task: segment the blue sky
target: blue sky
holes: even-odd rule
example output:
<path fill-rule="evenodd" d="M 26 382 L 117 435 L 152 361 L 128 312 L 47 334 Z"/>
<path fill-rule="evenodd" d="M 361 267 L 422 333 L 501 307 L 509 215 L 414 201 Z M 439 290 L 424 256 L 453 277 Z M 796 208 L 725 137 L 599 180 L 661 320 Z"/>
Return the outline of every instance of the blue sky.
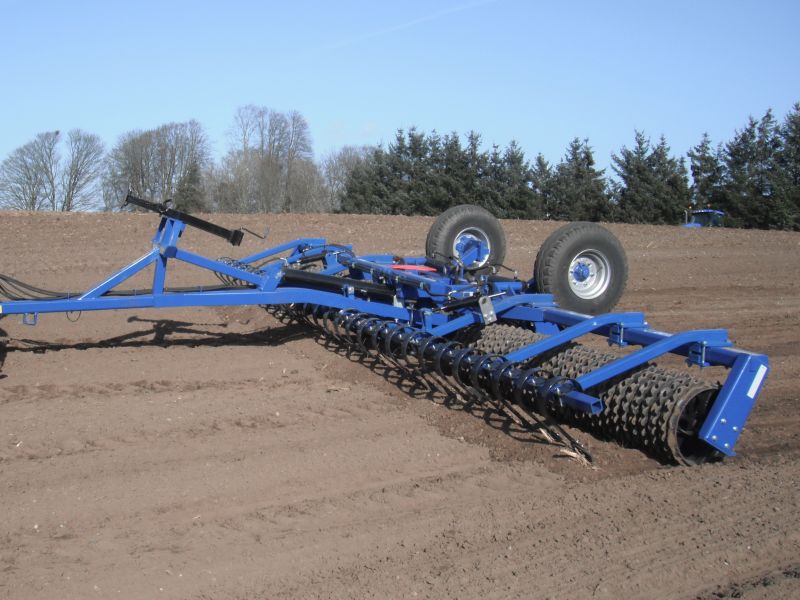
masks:
<path fill-rule="evenodd" d="M 80 128 L 100 134 L 110 146 L 123 131 L 195 118 L 206 127 L 216 156 L 223 154 L 228 144 L 226 133 L 236 107 L 251 103 L 300 112 L 309 120 L 317 157 L 344 144 L 368 144 L 391 141 L 396 129 L 414 125 L 426 131 L 479 131 L 487 144 L 517 140 L 531 159 L 539 152 L 557 162 L 572 137 L 588 137 L 601 167 L 609 165 L 611 152 L 632 143 L 635 128 L 655 138 L 664 133 L 675 153 L 684 153 L 707 130 L 715 141 L 727 141 L 751 114 L 759 116 L 770 106 L 780 118 L 800 99 L 800 1 L 530 2 L 519 0 L 422 2 L 321 2 L 167 1 L 153 2 L 0 0 L 0 159 L 42 130 Z"/>

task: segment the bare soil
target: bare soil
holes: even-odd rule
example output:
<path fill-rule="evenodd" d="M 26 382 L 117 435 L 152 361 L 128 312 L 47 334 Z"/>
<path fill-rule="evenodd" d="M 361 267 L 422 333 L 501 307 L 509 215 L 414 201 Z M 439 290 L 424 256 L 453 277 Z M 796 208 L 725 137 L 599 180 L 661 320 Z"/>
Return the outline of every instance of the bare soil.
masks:
<path fill-rule="evenodd" d="M 325 346 L 308 328 L 280 323 L 256 308 L 142 310 L 82 314 L 76 324 L 61 315 L 43 315 L 34 329 L 11 317 L 0 321 L 7 344 L 0 391 L 0 597 L 13 598 L 394 598 L 800 598 L 800 424 L 797 383 L 800 378 L 800 234 L 615 225 L 631 262 L 630 282 L 620 309 L 645 311 L 652 326 L 666 330 L 724 326 L 740 347 L 769 354 L 773 371 L 732 459 L 697 468 L 665 467 L 640 453 L 575 432 L 596 456 L 594 468 L 573 461 L 490 406 L 412 385 L 385 364 L 365 362 Z M 147 251 L 156 220 L 152 215 L 40 215 L 0 213 L 0 271 L 47 289 L 82 290 Z M 259 230 L 268 222 L 273 243 L 307 235 L 354 243 L 359 252 L 420 253 L 431 218 L 307 215 L 215 216 L 221 224 Z M 504 222 L 510 247 L 507 263 L 528 277 L 538 245 L 558 223 Z M 264 243 L 250 236 L 240 250 L 202 232 L 188 230 L 183 245 L 211 256 L 251 253 Z M 214 282 L 188 268 L 174 272 L 170 285 Z"/>

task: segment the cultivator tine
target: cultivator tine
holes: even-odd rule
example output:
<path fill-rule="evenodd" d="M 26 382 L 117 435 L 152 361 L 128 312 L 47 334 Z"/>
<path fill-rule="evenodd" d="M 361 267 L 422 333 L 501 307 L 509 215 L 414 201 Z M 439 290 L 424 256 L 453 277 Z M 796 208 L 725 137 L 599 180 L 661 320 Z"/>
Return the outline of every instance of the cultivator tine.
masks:
<path fill-rule="evenodd" d="M 439 345 L 442 346 L 433 352 L 433 361 L 434 371 L 441 377 L 446 377 L 446 375 L 443 371 L 443 358 L 446 353 L 454 356 L 463 349 L 463 345 L 457 341 L 449 341 L 445 340 Z"/>
<path fill-rule="evenodd" d="M 365 341 L 368 335 L 371 336 L 372 328 L 380 319 L 367 317 L 356 328 L 356 343 L 361 351 L 366 354 L 370 354 L 371 352 Z"/>

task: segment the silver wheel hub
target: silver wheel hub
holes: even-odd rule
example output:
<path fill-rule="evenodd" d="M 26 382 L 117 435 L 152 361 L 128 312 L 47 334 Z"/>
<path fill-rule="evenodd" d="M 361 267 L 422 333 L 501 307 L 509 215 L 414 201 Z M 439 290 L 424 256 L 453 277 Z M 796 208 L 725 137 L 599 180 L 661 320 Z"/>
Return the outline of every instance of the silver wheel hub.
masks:
<path fill-rule="evenodd" d="M 581 252 L 572 259 L 568 272 L 568 279 L 570 288 L 575 295 L 582 299 L 593 299 L 599 297 L 607 290 L 610 283 L 611 271 L 609 261 L 603 253 L 593 249 L 589 249 Z"/>

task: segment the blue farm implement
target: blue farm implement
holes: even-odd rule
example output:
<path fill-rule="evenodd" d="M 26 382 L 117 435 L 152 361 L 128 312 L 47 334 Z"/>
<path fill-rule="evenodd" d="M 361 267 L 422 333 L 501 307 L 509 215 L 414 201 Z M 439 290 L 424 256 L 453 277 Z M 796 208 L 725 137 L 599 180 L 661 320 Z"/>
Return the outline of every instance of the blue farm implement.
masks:
<path fill-rule="evenodd" d="M 35 324 L 40 314 L 102 310 L 258 304 L 279 317 L 315 324 L 341 344 L 467 388 L 520 411 L 550 427 L 554 436 L 588 457 L 584 448 L 559 424 L 565 422 L 601 437 L 640 449 L 662 461 L 690 465 L 734 455 L 734 448 L 769 371 L 767 357 L 732 347 L 725 330 L 706 329 L 667 333 L 650 328 L 641 312 L 610 312 L 623 292 L 628 266 L 620 242 L 607 230 L 593 223 L 569 223 L 555 232 L 540 246 L 531 280 L 499 276 L 505 254 L 505 237 L 498 221 L 485 210 L 470 205 L 455 206 L 438 217 L 428 233 L 425 256 L 357 255 L 351 246 L 303 237 L 240 259 L 204 257 L 178 247 L 187 225 L 221 237 L 238 247 L 245 230 L 229 230 L 199 218 L 129 195 L 126 202 L 161 215 L 149 252 L 85 292 L 75 293 L 47 291 L 0 274 L 0 316 L 20 314 L 26 324 Z M 179 260 L 214 273 L 220 285 L 174 288 L 165 285 L 169 262 Z M 721 385 L 711 385 L 686 372 L 658 367 L 652 362 L 665 354 L 681 355 L 689 365 L 727 367 L 727 377 Z M 599 352 L 577 342 L 592 333 L 625 350 L 612 353 Z M 152 266 L 151 289 L 124 291 L 124 281 Z"/>

